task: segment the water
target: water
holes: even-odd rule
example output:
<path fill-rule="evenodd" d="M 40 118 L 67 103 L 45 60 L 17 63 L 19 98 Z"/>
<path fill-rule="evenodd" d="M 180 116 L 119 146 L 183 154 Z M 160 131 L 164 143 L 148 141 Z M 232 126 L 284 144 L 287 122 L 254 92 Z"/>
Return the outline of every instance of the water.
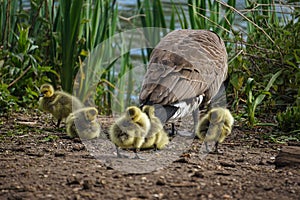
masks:
<path fill-rule="evenodd" d="M 139 22 L 139 18 L 137 16 L 138 14 L 137 3 L 136 1 L 128 0 L 118 0 L 117 3 L 118 3 L 119 15 L 126 18 L 132 18 L 134 15 L 137 20 L 135 20 Z M 188 5 L 186 0 L 178 0 L 175 2 L 171 3 L 171 1 L 166 0 L 162 0 L 162 1 L 167 27 L 169 23 L 170 25 L 170 18 L 172 10 L 172 5 L 174 4 L 182 7 L 186 14 L 187 17 L 188 15 Z M 280 0 L 277 3 L 276 10 L 278 13 L 278 15 L 284 19 L 290 19 L 290 14 L 294 9 L 295 5 L 300 6 L 300 3 L 295 3 L 293 7 L 292 5 L 283 5 Z M 245 31 L 246 29 L 246 20 L 242 17 L 240 15 L 236 14 L 235 18 L 235 22 L 233 26 L 234 30 L 240 30 Z M 245 0 L 236 0 L 236 6 L 235 8 L 240 11 L 244 9 L 245 9 Z M 30 9 L 30 1 L 28 0 L 21 0 L 24 9 Z M 132 25 L 128 24 L 129 23 L 122 19 L 120 20 L 121 24 L 121 27 L 130 28 L 132 28 Z M 177 29 L 181 28 L 179 22 L 177 22 L 175 28 Z"/>
<path fill-rule="evenodd" d="M 137 14 L 137 10 L 136 1 L 126 0 L 119 0 L 118 2 L 120 14 L 125 17 L 131 17 L 135 14 Z M 167 26 L 170 22 L 170 18 L 172 10 L 172 4 L 175 4 L 179 6 L 182 6 L 184 10 L 188 17 L 188 5 L 186 0 L 179 0 L 174 3 L 170 3 L 172 2 L 166 0 L 162 0 L 162 2 L 166 19 Z M 290 5 L 285 5 L 280 1 L 275 1 L 277 4 L 275 9 L 279 17 L 283 19 L 291 19 L 290 13 L 293 12 L 295 5 L 300 6 L 300 3 L 295 3 L 294 6 Z M 234 29 L 237 30 L 241 30 L 245 31 L 246 29 L 247 23 L 245 19 L 241 16 L 237 14 L 236 14 L 235 18 Z M 236 7 L 235 5 L 236 10 L 241 11 L 246 10 L 244 10 L 246 6 L 245 4 L 245 0 L 236 0 Z M 180 25 L 179 22 L 177 22 L 176 29 L 180 29 Z"/>

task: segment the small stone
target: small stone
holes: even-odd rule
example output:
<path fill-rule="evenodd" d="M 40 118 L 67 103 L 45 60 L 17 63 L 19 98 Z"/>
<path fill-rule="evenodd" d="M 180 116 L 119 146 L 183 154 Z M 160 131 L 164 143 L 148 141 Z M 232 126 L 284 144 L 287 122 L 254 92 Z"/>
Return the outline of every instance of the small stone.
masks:
<path fill-rule="evenodd" d="M 73 177 L 69 179 L 68 177 L 67 181 L 67 185 L 75 185 L 80 184 L 80 181 L 76 178 L 78 177 Z"/>
<path fill-rule="evenodd" d="M 292 189 L 292 190 L 289 191 L 294 194 L 296 193 L 296 191 Z"/>
<path fill-rule="evenodd" d="M 80 144 L 75 144 L 77 145 L 73 145 L 73 150 L 76 151 L 80 151 L 85 149 L 85 146 Z"/>
<path fill-rule="evenodd" d="M 224 167 L 229 167 L 234 168 L 236 165 L 235 164 L 223 161 L 220 161 L 220 165 Z"/>
<path fill-rule="evenodd" d="M 223 176 L 230 176 L 232 174 L 225 172 L 217 172 L 214 174 L 218 175 Z"/>
<path fill-rule="evenodd" d="M 258 165 L 265 165 L 265 164 L 262 159 L 258 162 Z"/>
<path fill-rule="evenodd" d="M 164 180 L 160 179 L 158 181 L 157 179 L 156 185 L 162 186 L 166 184 Z"/>
<path fill-rule="evenodd" d="M 293 176 L 293 173 L 289 171 L 288 173 L 287 171 L 287 175 L 292 176 Z"/>
<path fill-rule="evenodd" d="M 55 152 L 54 155 L 56 157 L 64 157 L 65 155 L 65 153 L 61 152 Z"/>
<path fill-rule="evenodd" d="M 74 139 L 73 137 L 73 142 L 77 143 L 81 143 L 82 142 L 80 138 L 75 137 Z"/>
<path fill-rule="evenodd" d="M 235 159 L 235 162 L 239 162 L 240 163 L 245 161 L 245 159 L 243 158 L 239 158 Z"/>
<path fill-rule="evenodd" d="M 232 197 L 230 195 L 226 194 L 225 193 L 222 197 L 224 198 L 222 199 L 232 199 Z"/>
<path fill-rule="evenodd" d="M 269 191 L 273 189 L 273 187 L 271 186 L 264 186 L 264 188 L 262 188 L 266 191 Z"/>
<path fill-rule="evenodd" d="M 154 194 L 153 197 L 155 198 L 162 199 L 164 195 L 163 193 L 158 193 L 160 194 Z"/>
<path fill-rule="evenodd" d="M 201 172 L 197 171 L 191 176 L 193 177 L 200 178 L 204 178 L 204 176 Z"/>
<path fill-rule="evenodd" d="M 183 157 L 179 159 L 174 161 L 174 163 L 188 163 L 188 161 L 186 157 Z"/>
<path fill-rule="evenodd" d="M 39 152 L 35 153 L 36 152 L 28 152 L 27 155 L 29 156 L 42 157 L 44 156 L 44 154 Z"/>
<path fill-rule="evenodd" d="M 90 180 L 84 180 L 83 183 L 83 189 L 86 189 L 84 190 L 88 189 L 92 189 L 93 185 L 92 181 Z"/>

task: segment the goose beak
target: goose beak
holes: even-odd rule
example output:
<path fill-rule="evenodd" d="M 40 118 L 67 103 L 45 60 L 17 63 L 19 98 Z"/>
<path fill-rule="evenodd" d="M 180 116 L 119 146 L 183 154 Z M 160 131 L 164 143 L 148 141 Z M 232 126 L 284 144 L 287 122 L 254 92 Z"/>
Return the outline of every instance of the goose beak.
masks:
<path fill-rule="evenodd" d="M 41 97 L 44 97 L 44 94 L 40 93 L 39 95 L 39 99 Z"/>

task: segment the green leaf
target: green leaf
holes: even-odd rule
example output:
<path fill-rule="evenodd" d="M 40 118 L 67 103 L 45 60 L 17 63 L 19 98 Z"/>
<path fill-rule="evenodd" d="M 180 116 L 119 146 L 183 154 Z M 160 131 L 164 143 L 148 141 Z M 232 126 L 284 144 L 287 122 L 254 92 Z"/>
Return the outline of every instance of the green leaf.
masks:
<path fill-rule="evenodd" d="M 279 71 L 273 75 L 265 88 L 264 91 L 269 91 L 272 86 L 278 77 L 279 77 L 283 70 L 281 70 Z"/>

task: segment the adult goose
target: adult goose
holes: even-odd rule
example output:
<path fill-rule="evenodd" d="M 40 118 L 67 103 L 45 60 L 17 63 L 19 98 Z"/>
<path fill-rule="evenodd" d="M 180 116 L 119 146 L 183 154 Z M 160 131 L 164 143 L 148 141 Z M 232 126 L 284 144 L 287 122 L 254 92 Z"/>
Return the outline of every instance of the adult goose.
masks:
<path fill-rule="evenodd" d="M 139 96 L 141 107 L 145 105 L 155 105 L 155 115 L 164 123 L 168 121 L 173 121 L 185 117 L 189 114 L 193 113 L 194 125 L 194 131 L 198 122 L 199 106 L 207 104 L 216 96 L 221 87 L 222 83 L 226 80 L 228 68 L 227 61 L 227 54 L 224 42 L 216 33 L 206 30 L 176 30 L 169 33 L 164 37 L 161 40 L 153 50 L 150 56 L 149 64 L 144 78 Z M 174 133 L 174 123 L 172 132 Z"/>

